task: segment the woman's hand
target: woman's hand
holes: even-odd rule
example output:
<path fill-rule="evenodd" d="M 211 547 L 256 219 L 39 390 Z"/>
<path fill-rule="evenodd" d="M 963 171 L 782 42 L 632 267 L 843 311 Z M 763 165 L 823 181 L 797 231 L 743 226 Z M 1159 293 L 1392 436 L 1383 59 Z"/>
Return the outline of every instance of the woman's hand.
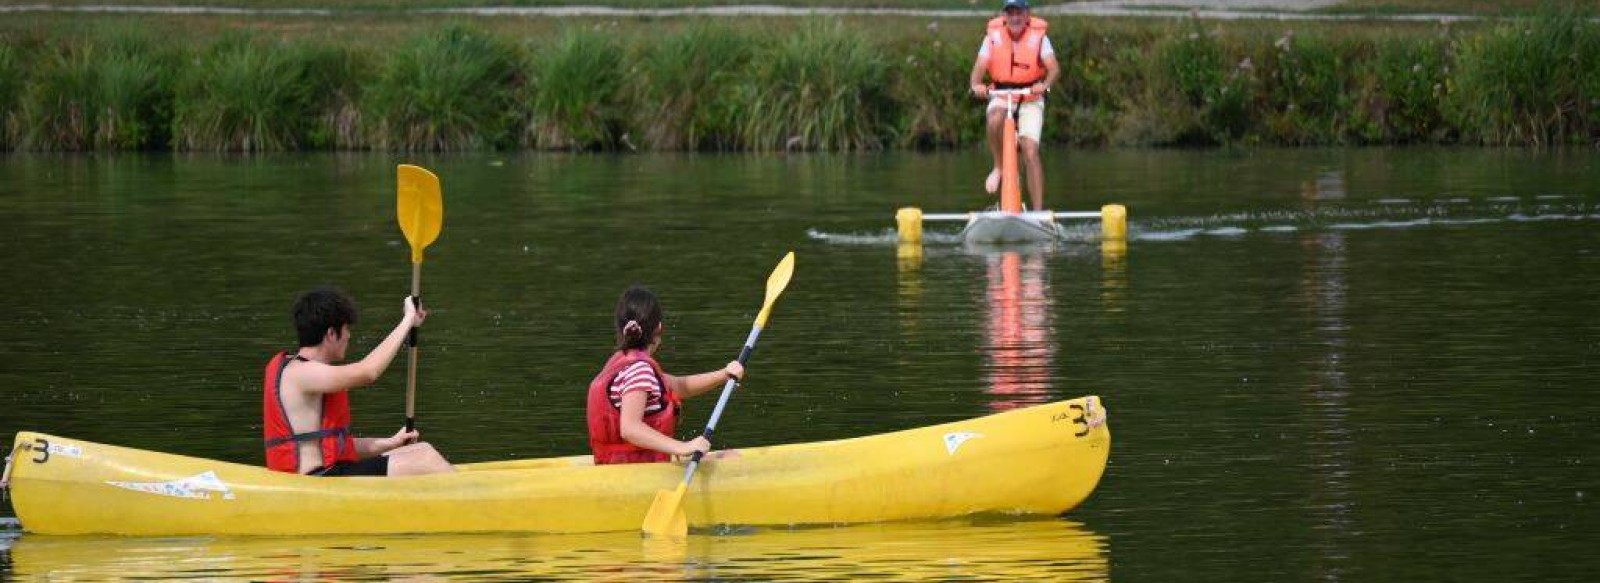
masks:
<path fill-rule="evenodd" d="M 692 456 L 696 451 L 707 453 L 711 452 L 711 445 L 708 439 L 702 435 L 686 442 L 680 442 L 680 447 L 676 454 L 683 457 L 687 457 Z"/>

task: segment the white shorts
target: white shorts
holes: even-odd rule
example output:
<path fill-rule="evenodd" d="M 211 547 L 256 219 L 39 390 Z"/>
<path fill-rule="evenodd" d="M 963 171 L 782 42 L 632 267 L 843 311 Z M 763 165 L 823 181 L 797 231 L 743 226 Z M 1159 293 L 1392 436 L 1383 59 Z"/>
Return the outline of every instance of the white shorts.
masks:
<path fill-rule="evenodd" d="M 1044 102 L 1042 99 L 1018 104 L 1018 138 L 1027 138 L 1036 143 L 1040 142 L 1042 131 Z M 988 105 L 987 111 L 997 108 L 1004 110 L 1007 106 L 1006 98 L 992 98 Z"/>

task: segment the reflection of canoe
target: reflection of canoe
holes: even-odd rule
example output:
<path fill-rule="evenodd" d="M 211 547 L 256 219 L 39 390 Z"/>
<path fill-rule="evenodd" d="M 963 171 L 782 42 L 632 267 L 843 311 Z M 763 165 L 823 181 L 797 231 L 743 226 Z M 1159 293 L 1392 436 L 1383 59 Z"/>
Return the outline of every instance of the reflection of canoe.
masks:
<path fill-rule="evenodd" d="M 1105 581 L 1109 573 L 1105 539 L 1077 524 L 1057 519 L 976 524 L 965 521 L 900 523 L 797 529 L 755 529 L 677 541 L 650 539 L 643 543 L 635 532 L 567 535 L 398 535 L 263 537 L 193 537 L 163 538 L 23 536 L 11 551 L 13 574 L 25 580 L 114 580 L 133 576 L 155 580 L 310 580 L 462 577 L 480 580 L 548 580 L 553 579 L 645 581 L 697 579 L 742 580 L 895 580 L 928 579 Z"/>
<path fill-rule="evenodd" d="M 18 433 L 12 481 L 13 505 L 26 531 L 50 534 L 108 533 L 144 535 L 459 532 L 516 531 L 549 532 L 600 532 L 638 529 L 657 491 L 672 488 L 683 476 L 676 463 L 591 466 L 586 456 L 464 465 L 457 474 L 403 478 L 316 478 L 272 472 L 259 467 L 117 447 L 32 433 Z M 952 423 L 847 440 L 744 449 L 740 457 L 704 463 L 683 503 L 690 526 L 832 524 L 954 516 L 985 512 L 1055 514 L 1072 509 L 1090 494 L 1103 472 L 1111 442 L 1104 409 L 1092 396 Z"/>
<path fill-rule="evenodd" d="M 997 243 L 1016 243 L 1050 241 L 1061 237 L 1061 228 L 1048 212 L 1032 213 L 1009 213 L 1001 211 L 988 211 L 969 214 L 970 218 L 960 234 L 964 242 L 988 244 Z"/>

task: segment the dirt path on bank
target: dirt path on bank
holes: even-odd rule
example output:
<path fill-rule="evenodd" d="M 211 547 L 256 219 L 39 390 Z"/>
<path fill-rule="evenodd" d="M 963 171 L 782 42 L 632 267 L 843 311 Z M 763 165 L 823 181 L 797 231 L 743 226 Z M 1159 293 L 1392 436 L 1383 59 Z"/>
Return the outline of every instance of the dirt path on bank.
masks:
<path fill-rule="evenodd" d="M 1338 5 L 1342 0 L 1096 0 L 1063 4 L 1041 5 L 1034 10 L 1041 15 L 1128 17 L 1198 18 L 1220 20 L 1244 20 L 1248 19 L 1349 21 L 1354 20 L 1417 21 L 1449 21 L 1476 20 L 1477 16 L 1446 14 L 1326 14 L 1308 12 Z M 942 10 L 878 8 L 777 6 L 752 3 L 747 5 L 640 9 L 618 8 L 600 5 L 529 7 L 476 7 L 399 11 L 395 13 L 544 17 L 603 16 L 628 17 L 872 15 L 906 16 L 936 18 L 976 18 L 995 14 L 993 9 Z M 322 9 L 251 9 L 230 7 L 130 5 L 55 5 L 41 4 L 0 5 L 0 13 L 43 12 L 190 14 L 207 15 L 334 16 L 342 11 Z"/>

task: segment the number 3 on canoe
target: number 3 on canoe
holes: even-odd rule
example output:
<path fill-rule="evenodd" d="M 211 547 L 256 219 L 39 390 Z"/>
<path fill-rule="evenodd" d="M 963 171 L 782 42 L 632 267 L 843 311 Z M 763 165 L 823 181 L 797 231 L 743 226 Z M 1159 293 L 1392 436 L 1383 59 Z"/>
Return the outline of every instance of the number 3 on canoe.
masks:
<path fill-rule="evenodd" d="M 684 477 L 675 490 L 663 490 L 658 492 L 643 522 L 642 530 L 645 535 L 667 535 L 681 537 L 687 535 L 687 520 L 682 508 L 682 500 L 704 453 L 697 451 L 692 456 L 685 471 Z M 742 366 L 746 363 L 777 299 L 787 286 L 793 274 L 794 266 L 794 254 L 791 250 L 780 262 L 768 278 L 764 304 L 738 357 L 738 361 Z M 724 386 L 703 435 L 710 438 L 738 380 L 729 379 Z"/>
<path fill-rule="evenodd" d="M 438 238 L 442 228 L 443 203 L 439 179 L 431 172 L 418 166 L 401 164 L 397 169 L 397 221 L 411 249 L 412 275 L 411 293 L 418 308 L 421 307 L 420 275 L 424 249 Z M 415 399 L 418 359 L 418 330 L 412 327 L 408 336 L 408 373 L 405 414 L 405 428 L 409 432 L 415 428 Z"/>

